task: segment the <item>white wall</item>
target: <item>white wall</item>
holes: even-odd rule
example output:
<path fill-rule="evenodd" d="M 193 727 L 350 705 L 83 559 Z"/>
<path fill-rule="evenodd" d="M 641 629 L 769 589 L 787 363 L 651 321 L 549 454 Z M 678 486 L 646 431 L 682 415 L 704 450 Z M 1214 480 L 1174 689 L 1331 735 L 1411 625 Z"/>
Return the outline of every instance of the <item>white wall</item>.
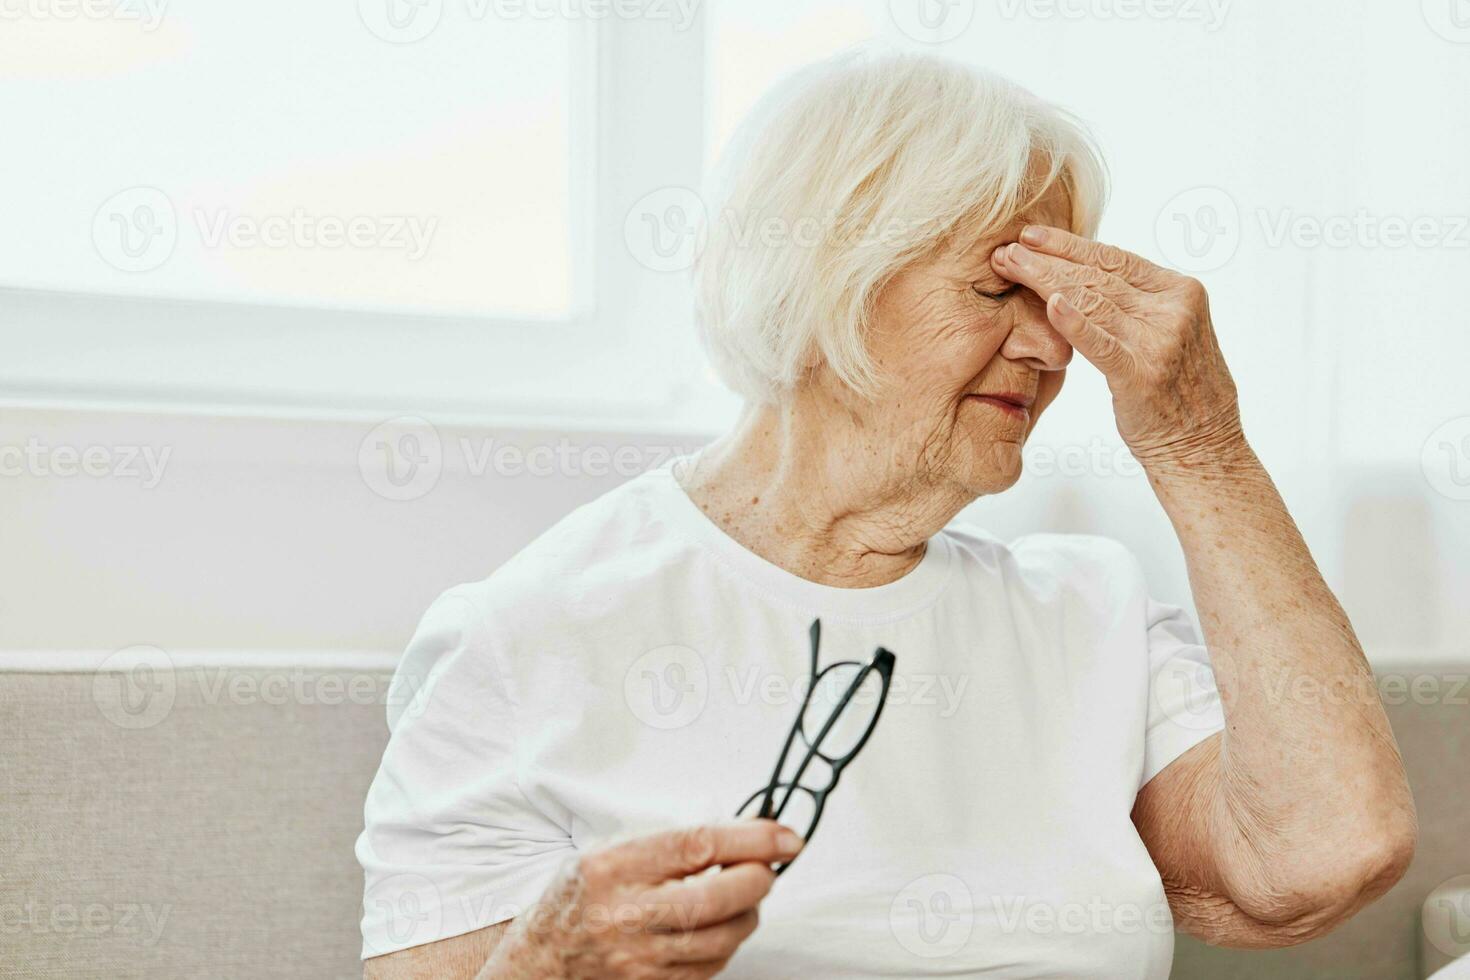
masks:
<path fill-rule="evenodd" d="M 150 644 L 180 656 L 192 651 L 398 651 L 432 597 L 454 583 L 483 577 L 560 516 L 618 483 L 628 473 L 699 445 L 704 435 L 679 431 L 627 433 L 502 424 L 439 423 L 437 454 L 423 441 L 425 456 L 443 461 L 438 483 L 391 487 L 374 450 L 381 419 L 296 420 L 0 408 L 0 534 L 0 666 L 72 653 Z M 1417 471 L 1381 467 L 1351 471 L 1316 494 L 1302 488 L 1287 496 L 1338 558 L 1324 565 L 1376 662 L 1469 659 L 1470 504 L 1441 497 Z M 1049 436 L 1044 423 L 1027 453 L 1030 471 L 1012 491 L 977 503 L 969 516 L 1006 537 L 1037 530 L 1083 531 L 1116 535 L 1139 553 L 1159 597 L 1188 605 L 1182 556 L 1144 480 L 1103 444 L 1078 446 Z M 58 475 L 92 446 L 108 450 L 90 457 L 102 475 Z M 145 453 L 163 464 L 155 486 Z M 415 498 L 387 500 L 378 490 Z M 9 448 L 30 448 L 29 461 Z"/>
<path fill-rule="evenodd" d="M 654 464 L 671 450 L 697 448 L 699 439 L 678 433 L 636 436 L 438 425 L 443 475 L 414 500 L 388 500 L 370 486 L 384 486 L 380 464 L 359 465 L 359 449 L 380 420 L 280 420 L 2 409 L 0 413 L 0 447 L 47 446 L 49 463 L 0 478 L 3 554 L 0 558 L 0 650 L 77 651 L 152 645 L 173 652 L 204 649 L 398 651 L 432 597 L 453 584 L 483 577 L 557 518 L 615 485 L 629 466 Z M 166 461 L 156 486 L 144 475 L 53 475 L 56 448 L 113 447 L 119 466 L 129 448 L 146 449 Z M 507 444 L 541 456 L 488 458 Z M 585 448 L 594 444 L 624 455 L 603 458 Z"/>

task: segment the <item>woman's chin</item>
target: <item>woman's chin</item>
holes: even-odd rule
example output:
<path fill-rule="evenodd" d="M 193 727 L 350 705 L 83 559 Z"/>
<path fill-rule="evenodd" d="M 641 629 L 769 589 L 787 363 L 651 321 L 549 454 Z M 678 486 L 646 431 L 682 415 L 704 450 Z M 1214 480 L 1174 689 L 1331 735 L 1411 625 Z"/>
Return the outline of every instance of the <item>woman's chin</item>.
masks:
<path fill-rule="evenodd" d="M 966 488 L 977 496 L 998 493 L 1010 488 L 1020 479 L 1023 466 L 1022 443 L 1008 440 L 992 440 L 976 446 L 970 455 L 960 481 Z"/>

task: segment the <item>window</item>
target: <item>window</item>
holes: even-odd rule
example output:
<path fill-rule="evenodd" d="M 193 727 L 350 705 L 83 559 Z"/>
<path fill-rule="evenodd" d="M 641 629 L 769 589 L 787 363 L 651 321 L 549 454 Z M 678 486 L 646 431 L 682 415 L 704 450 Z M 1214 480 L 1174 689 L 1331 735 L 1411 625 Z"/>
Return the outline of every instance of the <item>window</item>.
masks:
<path fill-rule="evenodd" d="M 0 103 L 0 130 L 25 136 L 8 153 L 4 211 L 27 234 L 4 237 L 3 284 L 46 289 L 247 303 L 489 317 L 568 318 L 577 308 L 588 273 L 573 266 L 585 228 L 590 154 L 571 157 L 574 127 L 590 132 L 587 23 L 553 18 L 447 20 L 412 43 L 392 43 L 391 21 L 360 20 L 348 6 L 276 2 L 241 9 L 219 5 L 163 6 L 157 18 L 52 20 L 23 15 L 5 26 L 6 99 Z"/>
<path fill-rule="evenodd" d="M 624 221 L 637 198 L 658 187 L 698 184 L 701 87 L 670 83 L 699 69 L 703 24 L 688 4 L 657 4 L 630 20 L 624 6 L 554 4 L 541 0 L 373 0 L 327 5 L 265 0 L 246 8 L 121 0 L 117 4 L 13 4 L 0 11 L 0 129 L 10 137 L 0 209 L 16 233 L 0 241 L 0 325 L 26 354 L 0 366 L 0 385 L 12 401 L 307 413 L 423 410 L 477 416 L 533 413 L 599 417 L 663 415 L 696 357 L 680 277 L 646 266 L 624 240 Z"/>
<path fill-rule="evenodd" d="M 1204 268 L 1232 362 L 1257 390 L 1246 402 L 1263 448 L 1313 480 L 1335 457 L 1370 466 L 1416 458 L 1420 448 L 1396 437 L 1400 416 L 1424 432 L 1460 411 L 1445 399 L 1467 354 L 1462 311 L 1418 278 L 1450 283 L 1465 261 L 1466 125 L 1418 94 L 1463 86 L 1466 37 L 1433 1 L 1341 18 L 1326 0 L 1279 5 L 928 0 L 629 0 L 372 0 L 326 5 L 263 0 L 248 7 L 171 5 L 152 0 L 75 4 L 29 2 L 0 7 L 0 131 L 8 135 L 0 207 L 14 233 L 0 238 L 0 327 L 22 355 L 0 361 L 0 389 L 9 400 L 231 406 L 282 411 L 425 411 L 707 421 L 727 417 L 732 405 L 708 376 L 692 333 L 685 261 L 638 235 L 679 232 L 679 208 L 757 95 L 787 70 L 871 37 L 941 53 L 997 70 L 1072 108 L 1098 131 L 1117 179 L 1102 234 L 1157 260 L 1179 264 L 1178 219 L 1207 212 L 1235 223 L 1233 254 Z M 1083 368 L 1040 434 L 1071 447 L 1102 439 L 1115 449 L 1103 386 Z M 1438 244 L 1312 243 L 1295 232 L 1356 225 L 1361 210 L 1370 223 L 1426 221 Z M 1403 394 L 1392 417 L 1339 393 L 1380 379 Z M 1384 363 L 1374 352 L 1388 337 L 1432 354 Z M 1310 432 L 1269 422 L 1292 412 L 1312 418 Z"/>

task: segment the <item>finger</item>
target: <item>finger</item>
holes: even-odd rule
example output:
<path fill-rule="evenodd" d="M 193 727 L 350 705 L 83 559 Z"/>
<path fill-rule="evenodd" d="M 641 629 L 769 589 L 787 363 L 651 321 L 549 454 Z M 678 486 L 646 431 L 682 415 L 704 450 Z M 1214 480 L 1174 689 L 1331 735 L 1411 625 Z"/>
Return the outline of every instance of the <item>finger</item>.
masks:
<path fill-rule="evenodd" d="M 755 908 L 770 890 L 776 876 L 767 863 L 756 861 L 729 865 L 714 873 L 689 879 L 665 882 L 643 893 L 637 901 L 644 910 L 645 928 L 651 931 L 674 932 L 701 928 L 735 918 Z"/>
<path fill-rule="evenodd" d="M 802 842 L 799 836 L 772 820 L 744 819 L 665 832 L 636 839 L 600 852 L 602 870 L 618 881 L 640 881 L 656 883 L 693 874 L 713 866 L 749 862 L 773 863 L 790 860 L 801 850 Z"/>
<path fill-rule="evenodd" d="M 1021 244 L 1012 244 L 996 249 L 992 256 L 992 265 L 1000 274 L 1031 289 L 1044 300 L 1056 292 L 1071 287 L 1086 287 L 1113 299 L 1116 306 L 1130 309 L 1140 292 L 1126 281 L 1110 273 L 1065 259 L 1032 250 Z"/>
<path fill-rule="evenodd" d="M 654 934 L 650 937 L 654 956 L 658 962 L 665 964 L 710 962 L 728 959 L 755 930 L 759 922 L 758 912 L 752 909 L 724 922 L 686 932 Z"/>
<path fill-rule="evenodd" d="M 1105 309 L 1111 303 L 1107 298 L 1083 287 L 1073 287 L 1051 294 L 1047 302 L 1047 314 L 1050 323 L 1075 349 L 1106 374 L 1110 375 L 1120 370 L 1126 363 L 1129 356 L 1127 349 L 1114 335 L 1094 321 L 1092 314 Z"/>
<path fill-rule="evenodd" d="M 1028 225 L 1021 231 L 1020 240 L 1024 245 L 1041 252 L 1049 254 L 1117 276 L 1138 288 L 1150 291 L 1167 271 L 1135 254 L 1122 249 L 1074 234 L 1064 229 L 1038 225 Z"/>

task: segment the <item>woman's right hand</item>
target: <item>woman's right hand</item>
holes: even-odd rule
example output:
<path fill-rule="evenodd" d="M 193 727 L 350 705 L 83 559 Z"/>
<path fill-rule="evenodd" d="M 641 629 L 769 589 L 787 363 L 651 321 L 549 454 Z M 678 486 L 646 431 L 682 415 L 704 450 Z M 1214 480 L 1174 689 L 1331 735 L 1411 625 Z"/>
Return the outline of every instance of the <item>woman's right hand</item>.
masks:
<path fill-rule="evenodd" d="M 801 838 L 773 821 L 748 819 L 649 835 L 581 855 L 551 884 L 538 903 L 514 920 L 479 976 L 483 980 L 531 977 L 576 980 L 595 978 L 708 978 L 719 972 L 758 923 L 757 907 L 775 881 L 771 865 L 792 859 L 802 846 Z M 716 872 L 685 880 L 716 865 Z"/>

